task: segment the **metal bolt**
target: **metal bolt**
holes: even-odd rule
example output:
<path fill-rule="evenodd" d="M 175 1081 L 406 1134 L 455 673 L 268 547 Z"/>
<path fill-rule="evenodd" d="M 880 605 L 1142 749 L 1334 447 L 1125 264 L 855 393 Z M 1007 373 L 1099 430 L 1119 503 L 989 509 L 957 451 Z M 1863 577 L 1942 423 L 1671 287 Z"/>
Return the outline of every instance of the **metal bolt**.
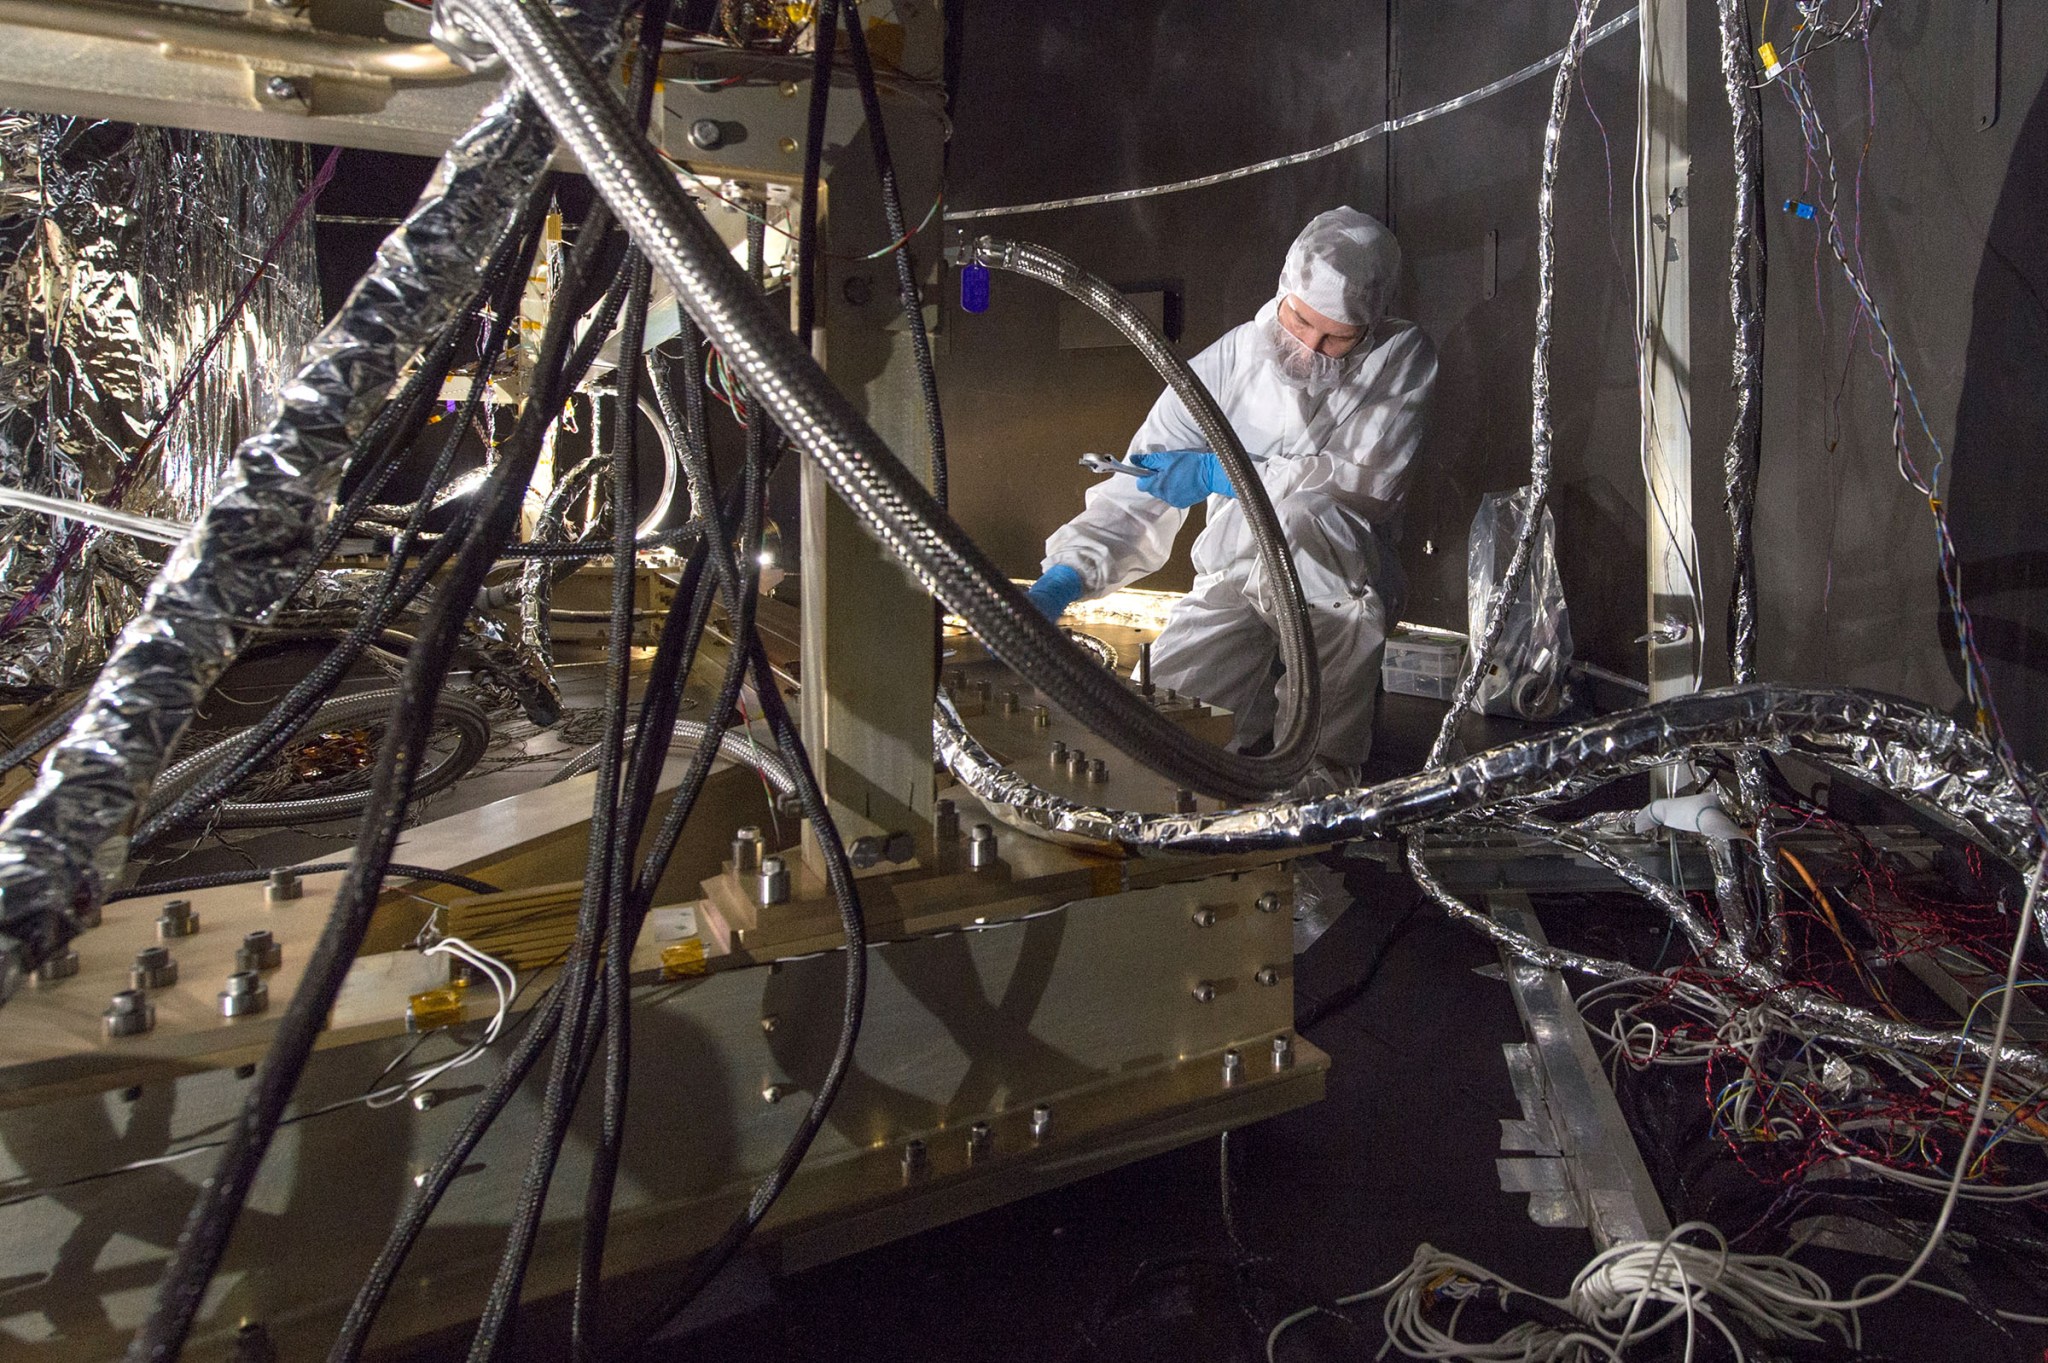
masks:
<path fill-rule="evenodd" d="M 1271 1045 L 1272 1064 L 1275 1071 L 1286 1070 L 1294 1065 L 1294 1047 L 1290 1037 L 1284 1035 L 1275 1037 Z"/>
<path fill-rule="evenodd" d="M 104 1033 L 109 1039 L 139 1035 L 153 1029 L 155 1019 L 153 1006 L 137 988 L 114 993 L 109 1007 L 103 1016 Z"/>
<path fill-rule="evenodd" d="M 235 972 L 227 978 L 226 987 L 218 996 L 219 1010 L 224 1017 L 235 1017 L 259 1013 L 267 1009 L 268 997 L 267 986 L 258 973 L 244 970 Z"/>
<path fill-rule="evenodd" d="M 1101 784 L 1107 781 L 1108 772 L 1106 759 L 1097 758 L 1088 760 L 1086 768 L 1086 780 L 1092 784 Z"/>
<path fill-rule="evenodd" d="M 295 78 L 279 75 L 268 77 L 263 86 L 264 92 L 271 100 L 286 101 L 301 99 L 303 95 L 303 88 L 301 82 Z"/>
<path fill-rule="evenodd" d="M 80 959 L 76 949 L 65 948 L 47 958 L 32 972 L 31 979 L 38 987 L 47 987 L 62 979 L 73 977 L 79 973 Z"/>
<path fill-rule="evenodd" d="M 778 141 L 779 149 L 786 155 L 795 153 L 799 145 L 794 137 L 784 136 Z"/>
<path fill-rule="evenodd" d="M 997 864 L 997 843 L 994 831 L 990 825 L 978 822 L 971 830 L 968 852 L 968 862 L 971 869 L 980 870 L 990 868 Z"/>
<path fill-rule="evenodd" d="M 1279 976 L 1277 970 L 1270 966 L 1259 968 L 1254 977 L 1255 982 L 1262 986 L 1273 986 L 1279 984 Z"/>
<path fill-rule="evenodd" d="M 1222 1063 L 1222 1080 L 1225 1085 L 1236 1084 L 1243 1076 L 1243 1063 L 1241 1054 L 1236 1048 L 1225 1050 Z"/>
<path fill-rule="evenodd" d="M 1269 892 L 1259 896 L 1256 902 L 1256 909 L 1262 913 L 1274 913 L 1280 910 L 1281 904 L 1280 898 L 1277 894 Z"/>
<path fill-rule="evenodd" d="M 993 1144 L 991 1128 L 986 1121 L 975 1121 L 970 1128 L 967 1143 L 967 1150 L 970 1163 L 975 1162 L 988 1156 L 992 1151 Z"/>
<path fill-rule="evenodd" d="M 1140 648 L 1135 679 L 1141 694 L 1148 699 L 1153 697 L 1155 690 L 1152 674 L 1152 642 L 1142 642 Z"/>
<path fill-rule="evenodd" d="M 1192 987 L 1191 994 L 1197 1002 L 1206 1004 L 1213 1001 L 1217 992 L 1215 986 L 1210 981 L 1200 981 Z"/>
<path fill-rule="evenodd" d="M 794 81 L 783 81 L 779 87 L 781 95 L 785 98 L 793 98 L 797 95 L 799 88 L 798 83 Z"/>
<path fill-rule="evenodd" d="M 756 879 L 757 901 L 764 906 L 786 903 L 790 896 L 790 878 L 784 859 L 778 856 L 767 856 L 761 861 Z"/>
<path fill-rule="evenodd" d="M 1177 789 L 1175 795 L 1175 812 L 1179 814 L 1191 814 L 1196 812 L 1196 798 L 1193 791 L 1186 789 Z"/>
<path fill-rule="evenodd" d="M 157 921 L 157 929 L 160 940 L 168 940 L 190 936 L 198 930 L 200 920 L 187 899 L 171 899 L 164 903 L 163 910 Z"/>
<path fill-rule="evenodd" d="M 847 850 L 849 862 L 854 869 L 863 870 L 875 866 L 882 860 L 883 846 L 881 838 L 871 835 L 865 835 L 854 839 Z"/>
<path fill-rule="evenodd" d="M 1051 1131 L 1053 1114 L 1049 1104 L 1037 1104 L 1032 1110 L 1030 1120 L 1030 1133 L 1035 1141 L 1042 1141 L 1048 1137 Z"/>
<path fill-rule="evenodd" d="M 174 984 L 178 978 L 178 965 L 167 948 L 160 946 L 151 946 L 138 951 L 130 973 L 132 987 L 137 990 L 160 988 Z"/>
<path fill-rule="evenodd" d="M 1068 775 L 1073 778 L 1078 778 L 1083 774 L 1088 760 L 1083 750 L 1078 748 L 1069 748 L 1066 757 L 1066 762 Z"/>
<path fill-rule="evenodd" d="M 1050 712 L 1048 707 L 1040 705 L 1030 707 L 1030 713 L 1032 721 L 1034 727 L 1042 729 L 1050 727 Z"/>
<path fill-rule="evenodd" d="M 935 802 L 934 811 L 934 825 L 936 837 L 941 841 L 952 841 L 960 836 L 960 825 L 958 807 L 952 799 L 940 799 Z"/>
<path fill-rule="evenodd" d="M 1016 715 L 1019 705 L 1019 701 L 1016 691 L 1004 690 L 998 697 L 998 706 L 1000 713 L 1006 716 Z"/>
<path fill-rule="evenodd" d="M 701 150 L 710 150 L 719 147 L 725 141 L 723 129 L 716 119 L 700 118 L 690 124 L 687 135 L 690 143 Z"/>
<path fill-rule="evenodd" d="M 929 1160 L 926 1143 L 921 1139 L 913 1138 L 905 1143 L 902 1153 L 902 1167 L 904 1179 L 909 1181 L 921 1178 L 928 1172 Z"/>
<path fill-rule="evenodd" d="M 916 841 L 910 833 L 898 831 L 883 835 L 882 855 L 886 862 L 899 865 L 913 859 L 916 854 Z"/>
<path fill-rule="evenodd" d="M 1066 762 L 1068 749 L 1064 741 L 1055 739 L 1050 744 L 1048 748 L 1048 758 L 1051 764 L 1057 767 L 1064 766 Z"/>
<path fill-rule="evenodd" d="M 237 969 L 243 971 L 262 971 L 276 969 L 281 963 L 281 947 L 269 930 L 256 930 L 246 934 L 236 956 Z"/>
<path fill-rule="evenodd" d="M 764 1085 L 761 1091 L 761 1096 L 765 1104 L 773 1105 L 778 1104 L 789 1091 L 789 1087 L 783 1084 L 772 1082 Z"/>
<path fill-rule="evenodd" d="M 1191 915 L 1191 919 L 1195 926 L 1202 928 L 1213 927 L 1217 920 L 1217 915 L 1212 908 L 1202 907 L 1196 909 Z"/>
<path fill-rule="evenodd" d="M 748 826 L 737 829 L 732 844 L 732 860 L 736 873 L 744 875 L 756 873 L 760 866 L 762 851 L 764 843 L 761 831 L 758 827 Z"/>
<path fill-rule="evenodd" d="M 417 1111 L 426 1112 L 438 1105 L 439 1095 L 431 1090 L 421 1090 L 414 1093 L 410 1098 L 411 1106 Z"/>
<path fill-rule="evenodd" d="M 265 893 L 266 901 L 273 904 L 299 899 L 304 892 L 298 873 L 286 867 L 270 871 Z"/>
<path fill-rule="evenodd" d="M 994 694 L 994 687 L 991 681 L 981 678 L 973 683 L 974 692 L 981 702 L 986 705 L 993 701 Z"/>
<path fill-rule="evenodd" d="M 759 1022 L 763 1034 L 772 1034 L 776 1031 L 779 1024 L 779 1019 L 777 1015 L 764 1015 Z"/>

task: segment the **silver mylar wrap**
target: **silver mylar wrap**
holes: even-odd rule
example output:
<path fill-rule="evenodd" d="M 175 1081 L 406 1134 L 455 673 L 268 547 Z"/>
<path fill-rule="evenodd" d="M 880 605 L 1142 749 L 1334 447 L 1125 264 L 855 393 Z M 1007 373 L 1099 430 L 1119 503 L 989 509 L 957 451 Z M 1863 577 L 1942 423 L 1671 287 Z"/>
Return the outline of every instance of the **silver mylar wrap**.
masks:
<path fill-rule="evenodd" d="M 348 453 L 405 365 L 450 324 L 479 286 L 483 264 L 513 222 L 552 154 L 555 138 L 525 96 L 509 85 L 449 150 L 407 221 L 387 238 L 368 274 L 314 342 L 267 429 L 242 444 L 197 523 L 153 584 L 142 612 L 123 632 L 81 715 L 45 761 L 37 784 L 0 825 L 0 994 L 87 921 L 73 910 L 96 901 L 102 880 L 120 870 L 137 805 L 206 691 L 241 648 L 251 620 L 277 600 L 315 546 L 322 523 L 331 513 Z M 608 51 L 618 7 L 593 0 L 565 14 L 588 49 Z"/>
<path fill-rule="evenodd" d="M 126 459 L 142 445 L 177 386 L 288 219 L 301 188 L 303 149 L 259 139 L 10 112 L 0 114 L 0 483 L 70 498 L 104 500 Z M 289 234 L 125 491 L 121 505 L 142 514 L 189 521 L 238 443 L 254 430 L 316 325 L 318 300 L 309 226 Z M 118 629 L 133 615 L 156 568 L 126 536 L 94 534 L 33 613 L 0 641 L 0 697 L 26 702 L 79 683 L 101 663 Z M 44 578 L 72 524 L 42 513 L 0 513 L 0 605 L 11 607 Z"/>
<path fill-rule="evenodd" d="M 2017 867 L 2029 867 L 2042 851 L 2031 826 L 2028 793 L 2012 783 L 1989 746 L 1973 730 L 1918 702 L 1861 691 L 1758 685 L 1695 693 L 1480 753 L 1451 766 L 1325 797 L 1181 815 L 1118 810 L 1083 805 L 1037 786 L 997 761 L 972 737 L 945 696 L 939 697 L 934 728 L 936 751 L 955 777 L 999 816 L 1063 835 L 1137 849 L 1211 853 L 1304 847 L 1387 835 L 1407 827 L 1459 817 L 1510 814 L 1575 797 L 1621 777 L 1696 755 L 1756 748 L 1801 756 L 1854 775 L 1936 816 Z M 2024 774 L 2037 799 L 2048 797 L 2040 777 Z"/>
<path fill-rule="evenodd" d="M 1579 0 L 1572 32 L 1556 72 L 1545 130 L 1537 206 L 1538 299 L 1535 319 L 1532 376 L 1531 463 L 1522 531 L 1485 611 L 1485 632 L 1473 640 L 1449 706 L 1426 765 L 1438 769 L 1448 762 L 1461 717 L 1471 704 L 1505 626 L 1511 603 L 1531 556 L 1551 482 L 1553 434 L 1550 398 L 1550 355 L 1555 294 L 1555 194 L 1561 142 L 1573 86 L 1582 62 L 1600 0 Z"/>

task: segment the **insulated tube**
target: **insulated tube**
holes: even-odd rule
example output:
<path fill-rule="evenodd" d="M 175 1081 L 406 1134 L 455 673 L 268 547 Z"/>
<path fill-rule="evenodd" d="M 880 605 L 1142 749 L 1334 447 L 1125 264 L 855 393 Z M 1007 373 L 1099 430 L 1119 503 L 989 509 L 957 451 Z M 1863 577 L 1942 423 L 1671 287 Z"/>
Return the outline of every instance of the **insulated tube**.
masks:
<path fill-rule="evenodd" d="M 78 720 L 49 754 L 37 785 L 0 822 L 0 1000 L 12 992 L 25 972 L 82 929 L 88 919 L 76 913 L 120 872 L 136 807 L 208 689 L 243 647 L 251 622 L 275 604 L 311 556 L 341 480 L 343 463 L 405 366 L 448 328 L 479 285 L 482 267 L 512 224 L 553 154 L 554 140 L 524 96 L 508 88 L 451 147 L 406 222 L 388 237 L 369 272 L 311 345 L 268 427 L 242 443 L 200 518 L 150 589 L 142 611 L 125 627 Z"/>
<path fill-rule="evenodd" d="M 685 306 L 796 445 L 818 464 L 833 488 L 872 534 L 971 626 L 990 650 L 1119 750 L 1184 787 L 1232 799 L 1258 799 L 1288 786 L 1305 772 L 1313 756 L 1310 744 L 1260 757 L 1231 753 L 1189 735 L 1076 650 L 945 514 L 790 333 L 787 323 L 751 284 L 675 179 L 629 123 L 607 85 L 583 62 L 555 17 L 534 0 L 445 0 L 445 12 L 488 38 L 530 91 L 624 226 L 673 286 Z"/>

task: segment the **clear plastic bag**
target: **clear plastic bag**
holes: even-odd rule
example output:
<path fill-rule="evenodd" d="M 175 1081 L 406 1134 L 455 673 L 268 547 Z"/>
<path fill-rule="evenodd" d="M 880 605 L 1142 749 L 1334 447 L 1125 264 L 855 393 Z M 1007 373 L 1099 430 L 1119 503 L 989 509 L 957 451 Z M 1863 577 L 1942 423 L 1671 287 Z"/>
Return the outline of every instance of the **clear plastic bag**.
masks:
<path fill-rule="evenodd" d="M 1473 696 L 1474 711 L 1527 719 L 1544 719 L 1555 715 L 1568 701 L 1566 672 L 1573 653 L 1570 622 L 1556 560 L 1554 522 L 1547 507 L 1543 510 L 1527 573 L 1511 600 L 1503 631 Z M 1485 495 L 1475 517 L 1468 545 L 1468 620 L 1472 648 L 1482 639 L 1497 582 L 1507 567 L 1526 520 L 1527 488 Z"/>

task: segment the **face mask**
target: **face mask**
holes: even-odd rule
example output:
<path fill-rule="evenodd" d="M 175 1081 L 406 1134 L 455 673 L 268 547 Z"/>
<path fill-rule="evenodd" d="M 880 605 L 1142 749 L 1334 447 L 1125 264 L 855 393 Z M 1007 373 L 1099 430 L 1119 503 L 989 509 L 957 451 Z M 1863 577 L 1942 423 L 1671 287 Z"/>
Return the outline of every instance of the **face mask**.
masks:
<path fill-rule="evenodd" d="M 1335 390 L 1344 375 L 1346 357 L 1335 357 L 1323 354 L 1306 346 L 1282 325 L 1276 314 L 1264 324 L 1264 337 L 1270 361 L 1283 382 L 1312 396 Z"/>

